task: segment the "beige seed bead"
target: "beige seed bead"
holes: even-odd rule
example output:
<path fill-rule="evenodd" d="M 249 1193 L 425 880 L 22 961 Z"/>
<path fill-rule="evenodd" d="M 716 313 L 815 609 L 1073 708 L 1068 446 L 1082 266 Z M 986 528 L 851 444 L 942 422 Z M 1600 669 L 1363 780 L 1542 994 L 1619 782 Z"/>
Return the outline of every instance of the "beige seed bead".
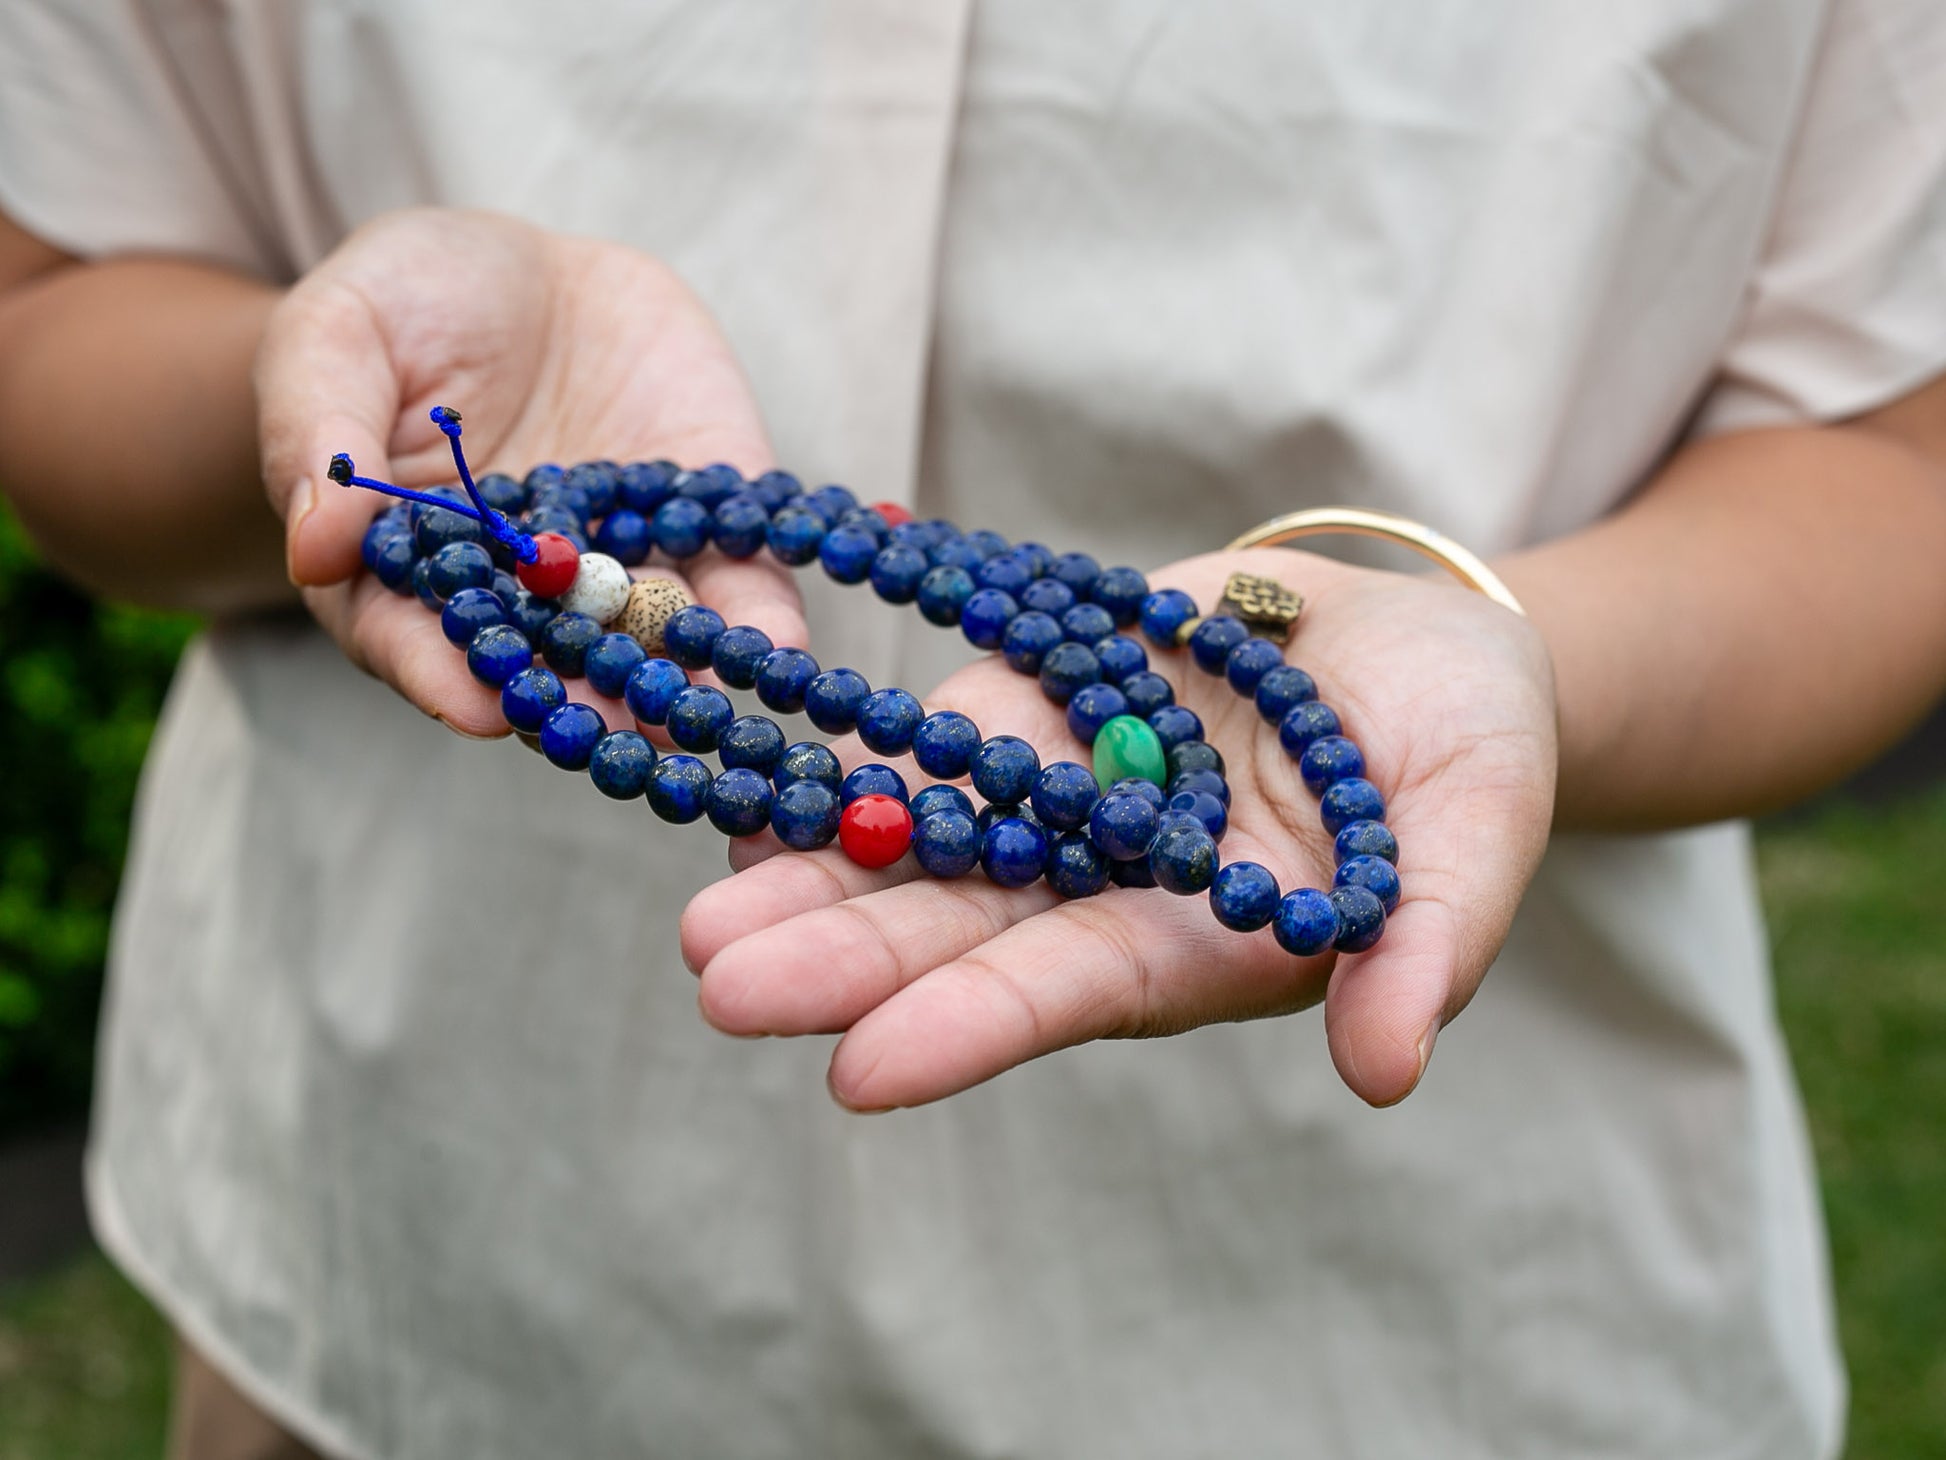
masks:
<path fill-rule="evenodd" d="M 636 581 L 629 592 L 627 600 L 615 625 L 616 629 L 633 637 L 650 656 L 661 657 L 667 652 L 663 632 L 670 618 L 679 610 L 692 604 L 693 600 L 677 582 L 669 578 L 653 577 Z"/>
<path fill-rule="evenodd" d="M 627 602 L 631 581 L 625 567 L 610 555 L 590 552 L 581 554 L 574 583 L 557 601 L 562 611 L 584 614 L 605 626 L 615 623 Z"/>

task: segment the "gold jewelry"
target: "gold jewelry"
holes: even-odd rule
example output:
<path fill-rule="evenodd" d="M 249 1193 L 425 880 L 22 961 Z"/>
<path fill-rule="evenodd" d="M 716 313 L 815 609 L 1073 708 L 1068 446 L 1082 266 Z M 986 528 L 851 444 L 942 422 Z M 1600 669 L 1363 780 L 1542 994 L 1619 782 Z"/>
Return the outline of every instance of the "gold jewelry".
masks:
<path fill-rule="evenodd" d="M 1374 538 L 1399 544 L 1434 562 L 1471 589 L 1525 618 L 1526 612 L 1502 580 L 1477 555 L 1429 526 L 1393 513 L 1339 506 L 1307 509 L 1276 517 L 1250 530 L 1226 545 L 1226 551 L 1280 545 L 1311 536 L 1340 534 Z"/>

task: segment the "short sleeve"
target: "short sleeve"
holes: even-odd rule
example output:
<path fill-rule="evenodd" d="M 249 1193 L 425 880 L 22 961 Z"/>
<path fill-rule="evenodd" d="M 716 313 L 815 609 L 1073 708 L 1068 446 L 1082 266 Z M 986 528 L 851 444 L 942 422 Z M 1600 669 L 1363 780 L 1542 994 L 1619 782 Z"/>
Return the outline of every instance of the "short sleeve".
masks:
<path fill-rule="evenodd" d="M 84 258 L 131 250 L 174 252 L 202 257 L 265 275 L 280 271 L 268 230 L 250 205 L 250 189 L 237 167 L 248 138 L 223 136 L 205 107 L 209 99 L 193 73 L 196 47 L 207 49 L 211 36 L 158 17 L 157 8 L 135 0 L 5 0 L 0 5 L 0 207 L 31 233 Z M 214 11 L 214 7 L 175 7 L 178 12 Z"/>
<path fill-rule="evenodd" d="M 1720 371 L 1695 420 L 1698 435 L 1749 427 L 1838 419 L 1880 406 L 1946 371 L 1946 4 L 1939 0 L 1835 0 L 1807 91 L 1794 147 L 1781 182 L 1771 233 L 1751 281 L 1745 314 L 1720 361 Z"/>

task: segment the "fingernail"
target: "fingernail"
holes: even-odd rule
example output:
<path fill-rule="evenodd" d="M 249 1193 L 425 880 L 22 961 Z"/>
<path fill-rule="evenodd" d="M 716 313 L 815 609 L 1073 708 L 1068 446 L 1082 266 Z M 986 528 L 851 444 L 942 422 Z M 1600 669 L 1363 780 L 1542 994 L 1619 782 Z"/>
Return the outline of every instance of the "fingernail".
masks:
<path fill-rule="evenodd" d="M 856 1115 L 879 1115 L 887 1113 L 897 1107 L 891 1106 L 867 1107 L 852 1104 L 837 1089 L 831 1070 L 827 1069 L 827 1091 L 834 1103 L 847 1112 Z"/>
<path fill-rule="evenodd" d="M 294 489 L 287 504 L 286 525 L 287 576 L 295 586 L 303 586 L 296 575 L 294 566 L 297 544 L 304 522 L 317 507 L 317 490 L 315 482 L 306 477 Z"/>
<path fill-rule="evenodd" d="M 503 738 L 503 736 L 489 733 L 478 733 L 459 727 L 438 710 L 428 712 L 432 718 L 453 733 L 465 738 L 478 741 L 488 741 Z"/>
<path fill-rule="evenodd" d="M 1417 1046 L 1418 1060 L 1418 1072 L 1414 1082 L 1415 1087 L 1426 1071 L 1436 1041 L 1441 1028 L 1441 1020 L 1436 1015 L 1423 1034 Z"/>

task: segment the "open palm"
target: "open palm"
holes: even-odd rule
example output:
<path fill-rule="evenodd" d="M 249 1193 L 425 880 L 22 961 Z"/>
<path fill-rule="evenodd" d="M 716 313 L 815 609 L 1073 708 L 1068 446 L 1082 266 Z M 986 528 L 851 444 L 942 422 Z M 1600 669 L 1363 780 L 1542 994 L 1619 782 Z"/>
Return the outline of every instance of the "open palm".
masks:
<path fill-rule="evenodd" d="M 314 615 L 357 662 L 454 727 L 472 735 L 505 734 L 494 693 L 472 680 L 430 614 L 361 573 L 358 544 L 378 504 L 368 493 L 335 487 L 323 475 L 332 452 L 349 452 L 363 471 L 417 487 L 455 479 L 449 449 L 426 413 L 436 403 L 462 409 L 473 467 L 520 473 L 539 462 L 667 457 L 691 465 L 726 460 L 753 474 L 772 464 L 756 406 L 729 346 L 704 308 L 664 264 L 618 244 L 556 235 L 498 214 L 415 209 L 387 215 L 359 230 L 297 285 L 279 306 L 258 357 L 257 376 L 266 482 L 273 504 L 286 518 L 289 568 Z M 787 572 L 768 560 L 738 563 L 710 555 L 693 568 L 688 586 L 732 621 L 758 624 L 780 642 L 803 642 L 802 611 Z"/>
<path fill-rule="evenodd" d="M 1364 955 L 1294 959 L 1265 932 L 1244 936 L 1221 928 L 1203 899 L 1113 887 L 1098 897 L 1063 903 L 1043 883 L 1010 892 L 976 875 L 946 883 L 923 876 L 908 858 L 888 873 L 862 870 L 835 851 L 786 853 L 767 837 L 738 847 L 744 871 L 698 895 L 684 916 L 684 954 L 701 973 L 700 1006 L 713 1025 L 736 1034 L 846 1032 L 833 1057 L 829 1082 L 840 1101 L 859 1109 L 914 1105 L 958 1092 L 1028 1059 L 1093 1038 L 1167 1035 L 1212 1022 L 1278 1015 L 1325 1000 L 1330 1049 L 1344 1080 L 1367 1101 L 1393 1103 L 1417 1084 L 1439 1028 L 1465 1005 L 1503 941 L 1547 839 L 1557 754 L 1551 670 L 1539 636 L 1520 618 L 1450 584 L 1347 567 L 1312 555 L 1262 551 L 1189 559 L 1151 577 L 1213 603 L 1229 571 L 1264 573 L 1301 589 L 1310 601 L 1288 657 L 1309 669 L 1365 754 L 1401 845 L 1402 900 L 1378 946 Z M 1330 885 L 1331 849 L 1313 798 L 1255 708 L 1178 654 L 1152 656 L 1225 756 L 1233 800 L 1223 859 L 1262 862 L 1284 886 Z M 984 729 L 1030 738 L 1046 760 L 1087 757 L 1034 682 L 990 657 L 947 679 L 927 706 L 962 710 Z"/>

